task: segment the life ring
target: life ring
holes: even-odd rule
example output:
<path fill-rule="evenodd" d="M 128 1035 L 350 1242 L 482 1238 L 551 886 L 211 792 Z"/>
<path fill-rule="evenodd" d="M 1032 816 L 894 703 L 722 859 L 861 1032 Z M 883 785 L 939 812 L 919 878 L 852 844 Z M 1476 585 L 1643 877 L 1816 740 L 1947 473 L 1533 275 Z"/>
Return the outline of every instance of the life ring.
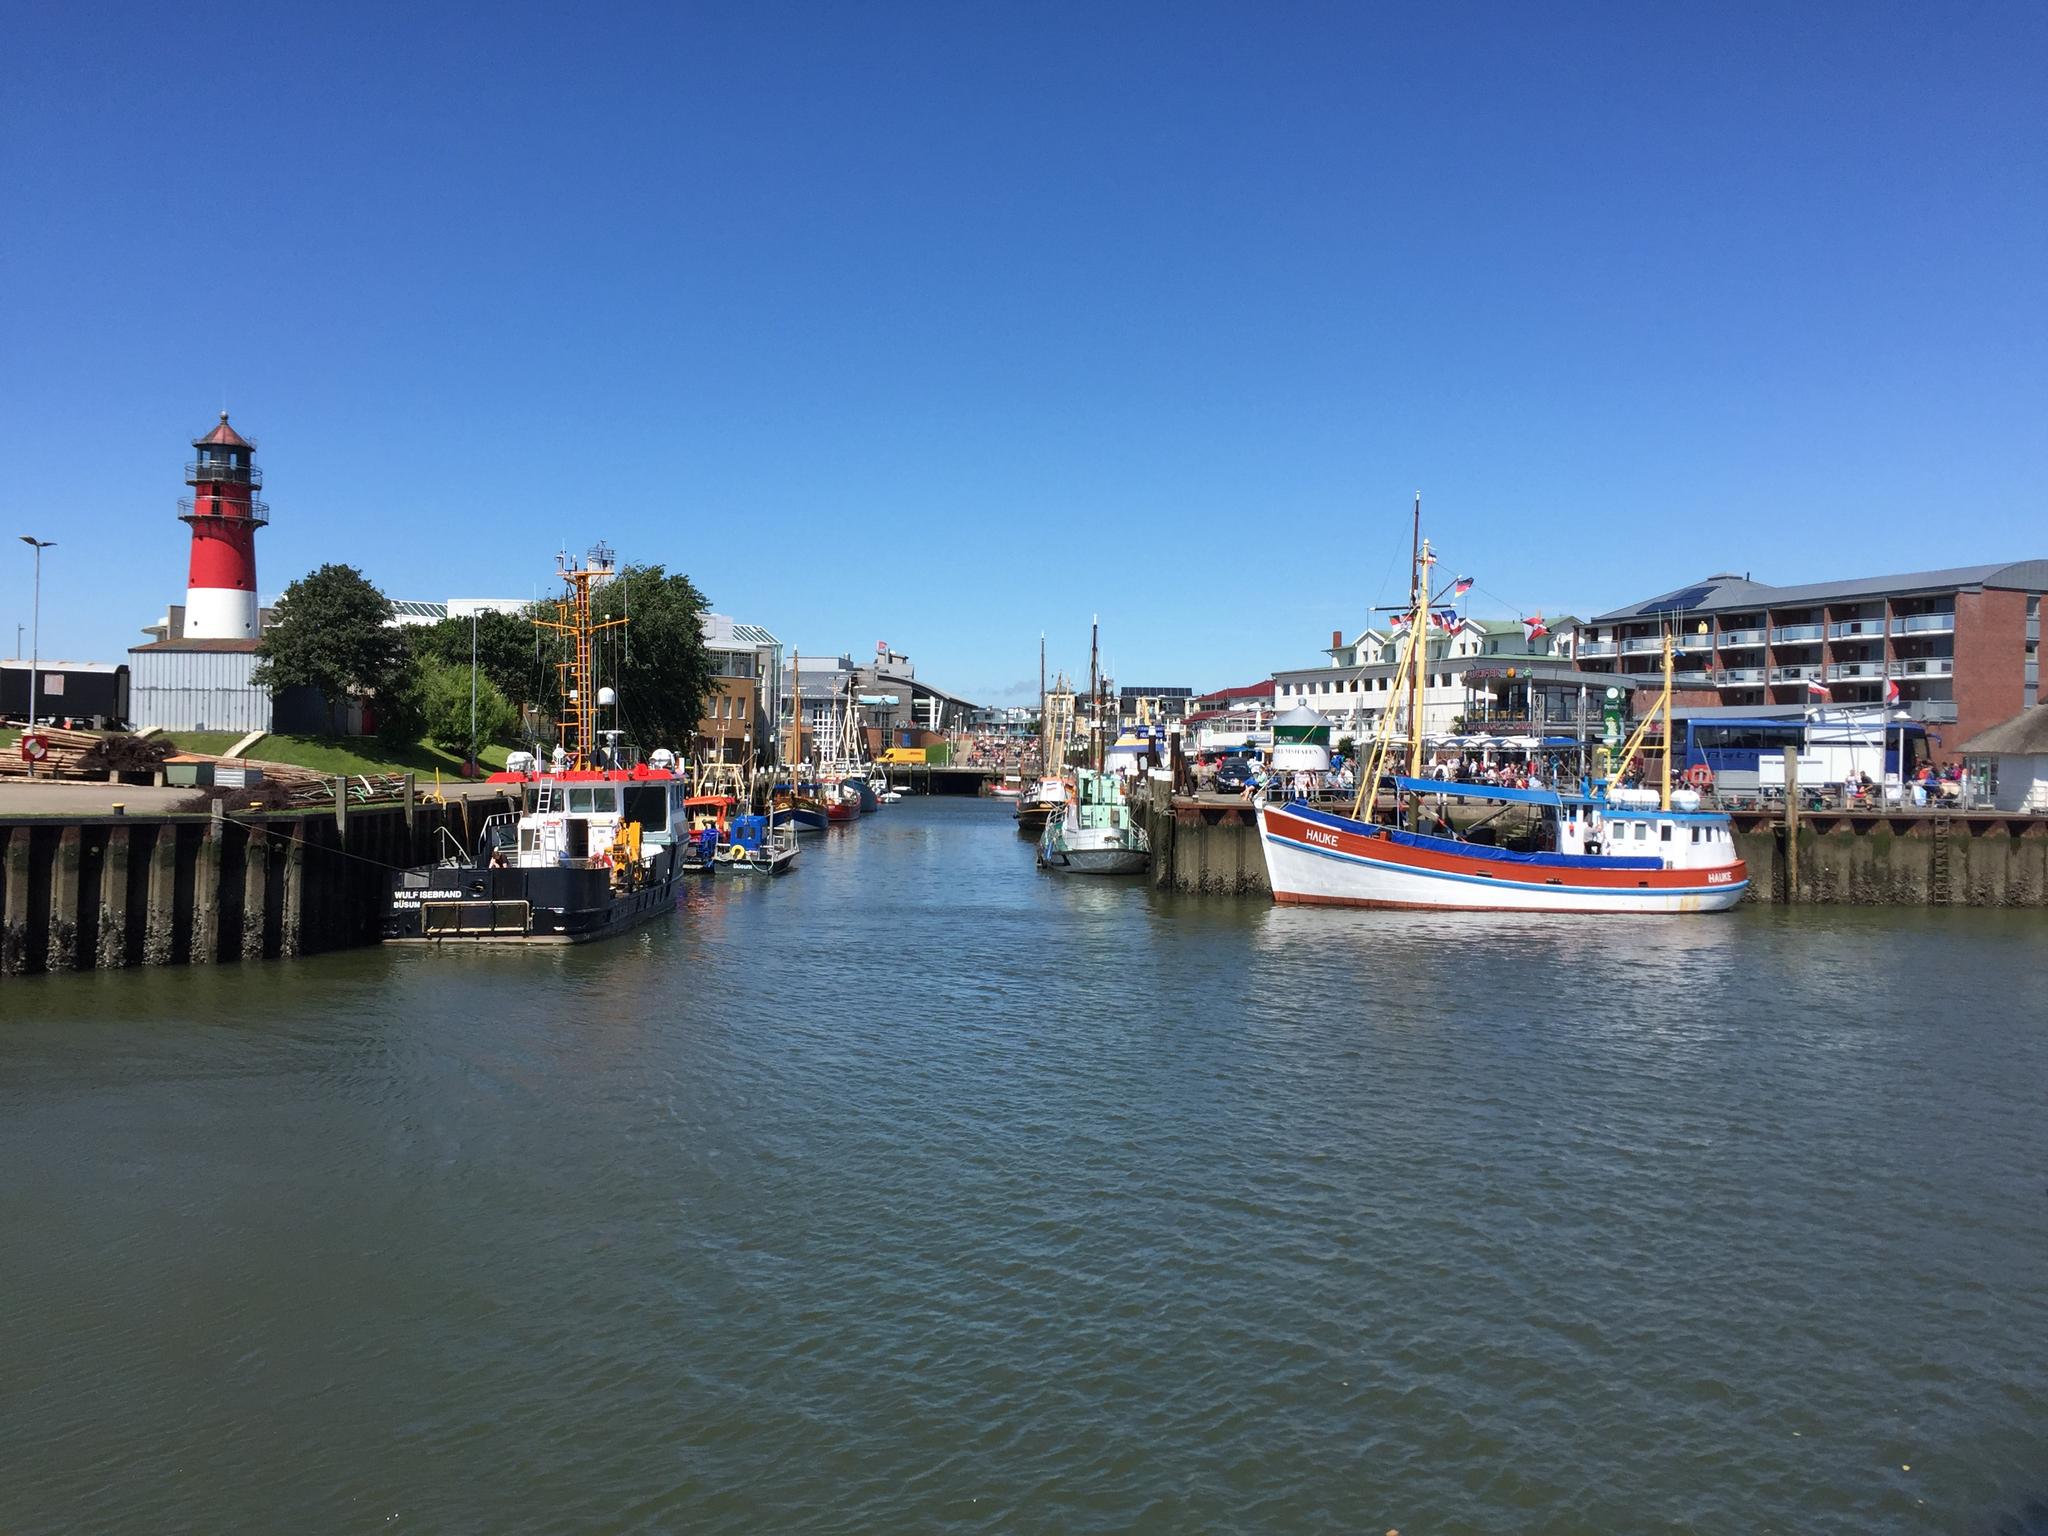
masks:
<path fill-rule="evenodd" d="M 1696 763 L 1686 769 L 1683 775 L 1683 782 L 1688 786 L 1703 793 L 1711 791 L 1715 784 L 1715 775 L 1710 766 L 1704 763 Z"/>
<path fill-rule="evenodd" d="M 20 739 L 20 751 L 23 758 L 32 763 L 40 763 L 47 758 L 49 751 L 49 739 L 41 734 L 25 733 Z"/>

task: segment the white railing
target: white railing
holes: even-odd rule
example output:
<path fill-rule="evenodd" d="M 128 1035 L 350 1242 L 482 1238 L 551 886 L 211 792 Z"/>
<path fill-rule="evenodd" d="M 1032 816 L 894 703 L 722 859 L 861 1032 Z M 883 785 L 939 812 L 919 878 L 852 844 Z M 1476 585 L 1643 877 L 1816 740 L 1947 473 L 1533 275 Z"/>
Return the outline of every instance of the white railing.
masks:
<path fill-rule="evenodd" d="M 1955 614 L 1951 611 L 1910 615 L 1898 618 L 1894 627 L 1896 633 L 1932 633 L 1953 632 Z"/>
<path fill-rule="evenodd" d="M 1907 658 L 1896 663 L 1900 675 L 1909 676 L 1949 677 L 1953 675 L 1953 659 L 1948 657 Z"/>
<path fill-rule="evenodd" d="M 1858 638 L 1881 638 L 1886 632 L 1885 623 L 1881 618 L 1835 622 L 1828 626 L 1828 636 L 1833 639 Z"/>
<path fill-rule="evenodd" d="M 1765 633 L 1762 629 L 1725 631 L 1719 635 L 1719 646 L 1724 649 L 1759 646 L 1765 644 Z"/>
<path fill-rule="evenodd" d="M 1662 637 L 1651 636 L 1630 638 L 1622 642 L 1622 649 L 1625 653 L 1632 654 L 1652 653 L 1662 651 Z"/>
<path fill-rule="evenodd" d="M 1821 676 L 1821 668 L 1816 665 L 1788 665 L 1770 668 L 1770 681 L 1775 682 L 1794 682 Z"/>
<path fill-rule="evenodd" d="M 1576 653 L 1583 657 L 1597 657 L 1612 656 L 1616 654 L 1616 643 L 1611 641 L 1581 642 Z"/>
<path fill-rule="evenodd" d="M 1724 668 L 1718 673 L 1718 681 L 1725 685 L 1734 685 L 1764 682 L 1764 668 Z"/>
<path fill-rule="evenodd" d="M 1797 624 L 1799 625 L 1778 626 L 1772 632 L 1772 643 L 1779 644 L 1818 642 L 1824 637 L 1824 627 L 1819 624 Z"/>

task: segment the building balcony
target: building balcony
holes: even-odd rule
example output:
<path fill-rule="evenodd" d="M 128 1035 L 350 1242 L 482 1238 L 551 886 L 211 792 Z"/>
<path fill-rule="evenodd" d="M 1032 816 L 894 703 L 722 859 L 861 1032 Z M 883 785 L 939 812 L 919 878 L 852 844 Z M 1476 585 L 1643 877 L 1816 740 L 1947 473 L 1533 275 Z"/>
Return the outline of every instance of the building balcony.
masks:
<path fill-rule="evenodd" d="M 1769 668 L 1770 681 L 1774 683 L 1789 682 L 1799 682 L 1822 676 L 1822 668 L 1817 665 L 1786 665 Z"/>
<path fill-rule="evenodd" d="M 1706 668 L 1674 669 L 1673 676 L 1674 687 L 1704 687 L 1712 685 L 1716 680 L 1717 674 Z"/>
<path fill-rule="evenodd" d="M 1616 643 L 1611 641 L 1589 642 L 1580 642 L 1576 654 L 1581 657 L 1608 657 L 1616 654 Z"/>
<path fill-rule="evenodd" d="M 1771 633 L 1771 643 L 1776 644 L 1794 644 L 1817 643 L 1824 638 L 1825 625 L 1817 624 L 1798 624 L 1775 627 Z"/>
<path fill-rule="evenodd" d="M 260 487 L 263 482 L 261 469 L 253 465 L 236 465 L 223 462 L 196 462 L 185 466 L 185 484 L 196 486 L 203 484 L 227 484 Z"/>
<path fill-rule="evenodd" d="M 1765 632 L 1759 628 L 1749 630 L 1734 630 L 1721 633 L 1718 638 L 1720 648 L 1724 650 L 1757 647 L 1764 645 L 1766 639 Z"/>
<path fill-rule="evenodd" d="M 183 498 L 177 503 L 179 517 L 184 518 L 203 516 L 228 521 L 247 521 L 259 526 L 267 525 L 270 518 L 270 510 L 266 502 L 253 499 L 245 503 L 226 499 L 207 498 L 207 510 L 203 513 L 196 511 L 194 498 Z"/>
<path fill-rule="evenodd" d="M 1715 675 L 1717 681 L 1723 686 L 1738 686 L 1759 684 L 1765 680 L 1765 669 L 1758 667 L 1746 667 L 1742 668 L 1722 668 Z"/>
<path fill-rule="evenodd" d="M 1851 662 L 1838 662 L 1832 665 L 1829 673 L 1830 679 L 1865 679 L 1882 677 L 1887 670 L 1881 661 L 1855 661 Z"/>
<path fill-rule="evenodd" d="M 1954 633 L 1954 613 L 1950 611 L 1903 616 L 1894 620 L 1893 631 L 1896 635 Z"/>
<path fill-rule="evenodd" d="M 1880 640 L 1886 633 L 1885 621 L 1881 619 L 1860 619 L 1833 623 L 1827 626 L 1828 638 L 1837 640 L 1862 638 Z"/>
<path fill-rule="evenodd" d="M 1902 677 L 1953 677 L 1954 663 L 1952 657 L 1904 658 L 1894 664 L 1896 674 Z"/>
<path fill-rule="evenodd" d="M 1632 637 L 1621 642 L 1621 649 L 1626 654 L 1661 653 L 1663 642 L 1661 636 Z"/>
<path fill-rule="evenodd" d="M 1674 650 L 1680 653 L 1712 650 L 1715 643 L 1711 634 L 1692 633 L 1677 636 L 1674 643 Z"/>

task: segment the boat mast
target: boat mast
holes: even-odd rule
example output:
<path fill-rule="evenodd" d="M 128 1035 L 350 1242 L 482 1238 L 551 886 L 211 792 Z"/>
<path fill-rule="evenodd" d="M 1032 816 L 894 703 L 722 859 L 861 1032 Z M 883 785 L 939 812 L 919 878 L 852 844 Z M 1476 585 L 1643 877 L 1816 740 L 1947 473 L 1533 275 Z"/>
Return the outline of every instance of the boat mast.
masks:
<path fill-rule="evenodd" d="M 625 626 L 626 618 L 594 622 L 591 605 L 592 586 L 614 575 L 612 550 L 601 542 L 591 548 L 585 564 L 579 565 L 565 554 L 558 556 L 558 571 L 569 588 L 568 598 L 555 601 L 556 619 L 535 619 L 536 628 L 556 631 L 568 641 L 566 658 L 557 664 L 563 686 L 561 722 L 572 739 L 570 750 L 572 769 L 587 772 L 595 763 L 597 705 L 594 691 L 594 641 L 599 632 Z"/>
<path fill-rule="evenodd" d="M 1671 811 L 1673 734 L 1672 712 L 1673 672 L 1673 625 L 1665 625 L 1663 632 L 1662 656 L 1663 666 L 1662 718 L 1663 744 L 1660 801 L 1661 810 Z"/>
<path fill-rule="evenodd" d="M 1429 592 L 1429 567 L 1433 562 L 1428 543 L 1420 537 L 1420 492 L 1415 495 L 1413 532 L 1414 562 L 1412 582 L 1410 628 L 1414 662 L 1410 669 L 1411 702 L 1409 724 L 1409 778 L 1420 778 L 1422 764 L 1423 708 L 1427 659 L 1427 625 Z"/>
<path fill-rule="evenodd" d="M 1099 614 L 1091 618 L 1090 696 L 1091 700 L 1090 765 L 1093 771 L 1100 772 L 1102 764 L 1101 740 L 1102 716 L 1098 662 L 1099 628 Z"/>
<path fill-rule="evenodd" d="M 1039 770 L 1041 778 L 1047 773 L 1049 765 L 1049 722 L 1047 718 L 1046 674 L 1046 652 L 1045 635 L 1042 630 L 1040 650 L 1040 741 L 1041 755 Z"/>

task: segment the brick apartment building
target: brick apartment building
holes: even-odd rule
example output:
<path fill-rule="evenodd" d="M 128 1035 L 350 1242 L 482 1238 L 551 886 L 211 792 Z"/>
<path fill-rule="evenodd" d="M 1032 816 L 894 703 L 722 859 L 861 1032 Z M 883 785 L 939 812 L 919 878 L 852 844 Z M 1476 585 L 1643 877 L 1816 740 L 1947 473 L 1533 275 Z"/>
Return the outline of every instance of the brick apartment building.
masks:
<path fill-rule="evenodd" d="M 1652 687 L 1661 668 L 1661 630 L 1668 623 L 1675 631 L 1675 696 L 1680 705 L 1742 707 L 1778 713 L 1821 700 L 1809 684 L 1818 681 L 1834 707 L 1881 704 L 1889 681 L 1898 685 L 1900 706 L 1945 739 L 1936 756 L 1954 757 L 1964 740 L 2037 704 L 2041 598 L 2048 590 L 2048 560 L 2032 560 L 1784 587 L 1724 574 L 1591 619 L 1579 627 L 1576 652 L 1582 670 L 1629 675 Z"/>

